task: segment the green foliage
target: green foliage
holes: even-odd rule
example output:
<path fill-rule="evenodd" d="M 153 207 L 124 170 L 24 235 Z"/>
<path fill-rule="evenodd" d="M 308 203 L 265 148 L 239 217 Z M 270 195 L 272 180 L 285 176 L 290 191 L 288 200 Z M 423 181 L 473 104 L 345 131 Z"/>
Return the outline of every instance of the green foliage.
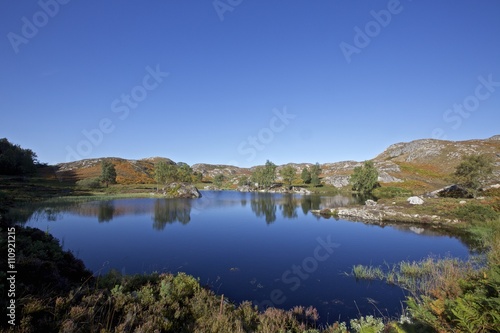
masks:
<path fill-rule="evenodd" d="M 112 162 L 108 160 L 103 160 L 101 163 L 101 176 L 100 178 L 102 182 L 106 184 L 106 188 L 110 184 L 115 184 L 116 182 L 116 178 L 117 176 L 115 168 Z"/>
<path fill-rule="evenodd" d="M 221 173 L 215 176 L 213 181 L 214 185 L 220 188 L 222 187 L 223 183 L 225 180 L 225 176 Z"/>
<path fill-rule="evenodd" d="M 384 274 L 380 267 L 375 267 L 360 265 L 355 265 L 352 270 L 352 274 L 356 279 L 367 280 L 382 279 L 384 276 Z"/>
<path fill-rule="evenodd" d="M 314 174 L 312 174 L 311 179 L 311 185 L 314 185 L 312 186 L 316 187 L 320 185 L 320 179 L 318 175 Z"/>
<path fill-rule="evenodd" d="M 380 198 L 386 198 L 405 197 L 411 196 L 414 194 L 410 190 L 398 187 L 378 187 L 373 190 L 372 193 L 375 197 Z"/>
<path fill-rule="evenodd" d="M 486 155 L 473 155 L 464 157 L 461 162 L 456 168 L 452 176 L 453 180 L 459 185 L 467 189 L 476 195 L 481 187 L 485 185 L 486 182 L 492 174 L 493 170 L 493 162 L 492 158 Z"/>
<path fill-rule="evenodd" d="M 241 186 L 249 185 L 250 183 L 250 178 L 249 180 L 248 176 L 244 175 L 240 177 L 238 181 L 238 185 Z"/>
<path fill-rule="evenodd" d="M 287 165 L 288 166 L 284 166 L 280 171 L 280 174 L 283 179 L 285 185 L 289 187 L 290 188 L 295 177 L 296 170 L 295 169 L 293 166 Z"/>
<path fill-rule="evenodd" d="M 320 166 L 319 163 L 317 163 L 311 167 L 311 186 L 312 184 L 315 188 L 316 187 L 320 185 L 320 177 L 321 171 L 322 171 Z"/>
<path fill-rule="evenodd" d="M 497 218 L 498 214 L 494 209 L 489 206 L 482 205 L 473 203 L 468 203 L 470 204 L 463 205 L 455 209 L 454 213 L 459 219 L 470 222 L 484 222 L 493 220 Z"/>
<path fill-rule="evenodd" d="M 155 166 L 154 173 L 154 177 L 157 184 L 162 184 L 176 182 L 181 182 L 190 183 L 194 181 L 201 181 L 202 175 L 198 173 L 194 173 L 191 167 L 187 164 L 183 162 L 180 162 L 175 165 L 174 164 L 170 164 L 164 161 L 159 161 Z"/>
<path fill-rule="evenodd" d="M 378 333 L 382 332 L 385 326 L 381 318 L 376 318 L 370 315 L 371 316 L 361 317 L 358 319 L 352 319 L 350 322 L 351 327 L 355 332 L 360 333 Z"/>
<path fill-rule="evenodd" d="M 76 185 L 80 187 L 85 188 L 93 189 L 101 187 L 101 185 L 100 178 L 96 177 L 98 178 L 87 178 L 80 180 L 76 182 Z"/>
<path fill-rule="evenodd" d="M 10 143 L 5 137 L 0 140 L 0 174 L 7 175 L 30 175 L 36 172 L 37 159 L 36 161 L 37 156 L 34 152 L 29 149 L 24 149 L 17 145 Z"/>
<path fill-rule="evenodd" d="M 373 161 L 365 161 L 363 166 L 354 168 L 354 172 L 351 176 L 350 181 L 353 190 L 358 192 L 369 193 L 378 185 L 378 172 L 375 167 Z"/>
<path fill-rule="evenodd" d="M 258 166 L 252 174 L 251 179 L 253 183 L 258 183 L 258 187 L 263 188 L 269 188 L 274 183 L 276 176 L 276 170 L 277 166 L 273 163 L 267 160 L 265 166 Z"/>
<path fill-rule="evenodd" d="M 305 167 L 304 167 L 301 173 L 301 178 L 304 184 L 309 184 L 311 181 L 311 172 Z"/>
<path fill-rule="evenodd" d="M 177 162 L 177 167 L 176 180 L 181 182 L 190 183 L 192 180 L 193 169 L 187 164 L 183 162 L 179 162 L 178 164 Z"/>
<path fill-rule="evenodd" d="M 166 182 L 168 174 L 168 164 L 164 161 L 160 161 L 154 165 L 154 178 L 158 185 L 159 184 L 163 184 Z"/>

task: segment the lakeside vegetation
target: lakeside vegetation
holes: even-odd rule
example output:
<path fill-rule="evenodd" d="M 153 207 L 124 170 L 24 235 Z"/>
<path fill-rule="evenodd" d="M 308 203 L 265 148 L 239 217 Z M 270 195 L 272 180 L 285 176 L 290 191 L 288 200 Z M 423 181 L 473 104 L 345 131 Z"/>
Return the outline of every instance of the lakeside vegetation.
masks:
<path fill-rule="evenodd" d="M 298 306 L 287 311 L 273 308 L 261 312 L 249 302 L 236 305 L 222 295 L 217 295 L 193 277 L 183 274 L 157 274 L 125 276 L 113 271 L 104 276 L 95 276 L 69 252 L 63 251 L 58 241 L 46 232 L 30 228 L 16 227 L 19 280 L 17 331 L 22 332 L 124 332 L 137 331 L 150 332 L 157 330 L 164 332 L 397 332 L 495 332 L 500 325 L 500 194 L 497 188 L 480 193 L 485 199 L 436 198 L 430 205 L 412 206 L 405 201 L 409 191 L 402 187 L 378 187 L 372 192 L 380 194 L 381 201 L 414 214 L 431 213 L 460 219 L 462 223 L 452 227 L 468 233 L 477 240 L 478 248 L 483 254 L 480 262 L 463 262 L 453 259 L 430 258 L 419 262 L 405 262 L 389 267 L 354 266 L 352 273 L 356 279 L 379 279 L 405 288 L 410 294 L 406 302 L 408 309 L 398 318 L 364 316 L 346 323 L 339 322 L 326 326 L 319 325 L 315 308 Z M 27 212 L 26 204 L 48 200 L 97 200 L 108 198 L 148 196 L 156 189 L 155 184 L 127 185 L 114 185 L 109 177 L 109 187 L 98 186 L 93 187 L 23 174 L 22 178 L 6 176 L 0 179 L 0 225 L 3 234 L 23 212 Z M 291 171 L 283 171 L 285 183 L 289 184 Z M 317 191 L 329 191 L 330 187 L 324 186 Z M 30 278 L 32 271 L 38 272 L 36 278 Z M 5 296 L 5 285 L 1 285 L 1 293 Z M 317 187 L 313 184 L 305 184 L 312 189 Z M 1 250 L 6 253 L 4 241 Z M 6 308 L 4 298 L 1 307 Z"/>

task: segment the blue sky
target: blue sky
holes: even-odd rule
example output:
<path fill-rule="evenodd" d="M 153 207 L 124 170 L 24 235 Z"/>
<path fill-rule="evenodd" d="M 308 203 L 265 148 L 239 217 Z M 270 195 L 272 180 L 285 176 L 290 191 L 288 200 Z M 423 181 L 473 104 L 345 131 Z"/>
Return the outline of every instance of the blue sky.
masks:
<path fill-rule="evenodd" d="M 42 162 L 55 163 L 84 158 L 111 156 L 135 159 L 153 156 L 162 156 L 192 164 L 201 162 L 247 166 L 262 164 L 268 159 L 278 164 L 293 162 L 333 162 L 343 160 L 366 160 L 374 157 L 392 143 L 432 137 L 459 140 L 488 137 L 500 133 L 500 2 L 495 0 L 475 1 L 363 1 L 301 0 L 279 1 L 250 0 L 184 1 L 117 1 L 41 0 L 37 1 L 2 1 L 0 5 L 0 136 L 36 152 Z"/>

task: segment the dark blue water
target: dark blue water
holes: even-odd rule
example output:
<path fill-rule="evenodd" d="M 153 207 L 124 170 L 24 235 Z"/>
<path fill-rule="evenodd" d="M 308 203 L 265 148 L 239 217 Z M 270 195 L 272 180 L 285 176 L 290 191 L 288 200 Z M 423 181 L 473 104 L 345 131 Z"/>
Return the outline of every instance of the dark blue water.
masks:
<path fill-rule="evenodd" d="M 455 237 L 439 235 L 421 228 L 382 226 L 316 217 L 308 210 L 347 204 L 351 200 L 343 197 L 318 197 L 257 193 L 219 192 L 203 192 L 202 199 L 128 199 L 85 203 L 66 208 L 49 216 L 42 214 L 30 220 L 28 224 L 50 232 L 97 274 L 106 272 L 113 268 L 125 274 L 149 272 L 185 272 L 199 278 L 201 284 L 210 285 L 213 290 L 228 297 L 237 303 L 247 299 L 261 306 L 271 305 L 287 309 L 296 305 L 314 305 L 319 311 L 322 322 L 347 319 L 370 314 L 397 316 L 401 311 L 405 294 L 401 289 L 378 282 L 358 281 L 344 274 L 357 264 L 385 265 L 404 260 L 417 260 L 431 256 L 469 257 L 469 249 Z"/>

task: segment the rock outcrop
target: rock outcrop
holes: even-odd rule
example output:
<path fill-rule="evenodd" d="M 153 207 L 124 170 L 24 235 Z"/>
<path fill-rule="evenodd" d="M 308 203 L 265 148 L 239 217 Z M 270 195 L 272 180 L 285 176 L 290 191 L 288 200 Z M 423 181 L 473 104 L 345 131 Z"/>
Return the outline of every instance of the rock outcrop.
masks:
<path fill-rule="evenodd" d="M 200 198 L 202 195 L 194 185 L 183 183 L 174 182 L 168 185 L 162 189 L 162 194 L 169 198 Z"/>
<path fill-rule="evenodd" d="M 407 199 L 407 202 L 412 205 L 420 205 L 424 204 L 424 200 L 421 198 L 417 196 L 412 196 Z"/>
<path fill-rule="evenodd" d="M 367 206 L 353 207 L 325 208 L 321 210 L 310 210 L 314 214 L 339 217 L 348 220 L 380 223 L 381 222 L 403 222 L 425 224 L 457 224 L 461 222 L 457 219 L 450 219 L 441 217 L 436 215 L 420 214 L 411 214 L 398 210 L 394 207 L 381 204 Z"/>

